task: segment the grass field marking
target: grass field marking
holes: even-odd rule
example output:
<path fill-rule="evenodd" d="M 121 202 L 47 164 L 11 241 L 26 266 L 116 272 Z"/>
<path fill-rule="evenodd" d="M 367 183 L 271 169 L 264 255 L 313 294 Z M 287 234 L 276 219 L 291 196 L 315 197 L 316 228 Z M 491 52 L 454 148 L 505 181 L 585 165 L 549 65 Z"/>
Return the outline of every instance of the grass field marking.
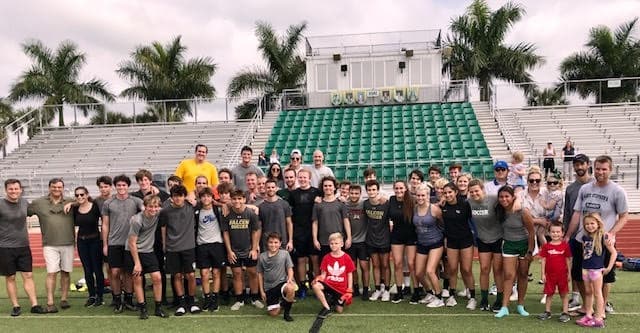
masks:
<path fill-rule="evenodd" d="M 347 313 L 335 314 L 331 317 L 397 317 L 458 317 L 462 316 L 467 317 L 489 317 L 490 313 L 459 313 L 437 314 L 426 313 L 424 314 L 407 314 L 393 313 L 369 314 Z M 26 316 L 12 317 L 12 319 L 98 319 L 126 318 L 137 319 L 137 316 L 105 315 L 69 315 L 47 316 L 36 315 L 32 316 Z M 266 314 L 262 315 L 244 314 L 230 314 L 214 315 L 208 316 L 204 315 L 186 316 L 178 317 L 172 316 L 168 319 L 214 319 L 218 318 L 222 319 L 227 318 L 267 318 Z M 640 316 L 640 312 L 616 312 L 613 316 Z M 301 314 L 292 313 L 292 316 L 313 317 L 317 314 L 307 313 L 299 313 Z"/>

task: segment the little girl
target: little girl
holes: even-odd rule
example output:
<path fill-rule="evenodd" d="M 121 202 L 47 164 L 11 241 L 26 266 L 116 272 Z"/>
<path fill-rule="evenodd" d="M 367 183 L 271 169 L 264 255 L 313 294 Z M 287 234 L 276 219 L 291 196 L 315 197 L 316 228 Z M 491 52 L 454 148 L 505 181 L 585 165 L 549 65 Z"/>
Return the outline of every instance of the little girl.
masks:
<path fill-rule="evenodd" d="M 520 192 L 524 189 L 525 185 L 524 177 L 526 174 L 526 167 L 523 162 L 524 158 L 524 153 L 517 151 L 512 154 L 512 160 L 509 166 L 509 170 L 507 178 L 507 183 L 514 188 L 516 194 Z"/>
<path fill-rule="evenodd" d="M 588 213 L 583 220 L 583 235 L 579 240 L 583 245 L 583 257 L 582 272 L 585 289 L 585 305 L 586 315 L 575 322 L 582 327 L 604 327 L 604 301 L 602 292 L 603 280 L 603 275 L 608 274 L 613 268 L 616 260 L 610 260 L 607 267 L 604 267 L 605 257 L 605 253 L 604 248 L 610 252 L 612 258 L 616 258 L 617 254 L 616 250 L 610 241 L 605 237 L 604 224 L 601 216 L 597 213 Z M 596 310 L 594 313 L 593 306 L 595 300 Z"/>

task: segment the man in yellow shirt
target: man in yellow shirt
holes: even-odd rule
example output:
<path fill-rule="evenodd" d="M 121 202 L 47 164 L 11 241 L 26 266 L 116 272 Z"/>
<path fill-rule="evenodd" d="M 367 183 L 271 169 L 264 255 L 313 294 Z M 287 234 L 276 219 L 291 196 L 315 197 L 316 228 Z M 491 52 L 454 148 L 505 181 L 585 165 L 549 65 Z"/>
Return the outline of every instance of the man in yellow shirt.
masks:
<path fill-rule="evenodd" d="M 213 187 L 217 186 L 218 182 L 218 174 L 216 166 L 205 160 L 208 153 L 208 147 L 202 144 L 197 144 L 195 150 L 195 158 L 191 159 L 186 159 L 180 162 L 174 174 L 183 180 L 183 184 L 189 193 L 193 192 L 195 189 L 195 181 L 198 176 L 205 176 L 208 180 L 209 184 Z"/>

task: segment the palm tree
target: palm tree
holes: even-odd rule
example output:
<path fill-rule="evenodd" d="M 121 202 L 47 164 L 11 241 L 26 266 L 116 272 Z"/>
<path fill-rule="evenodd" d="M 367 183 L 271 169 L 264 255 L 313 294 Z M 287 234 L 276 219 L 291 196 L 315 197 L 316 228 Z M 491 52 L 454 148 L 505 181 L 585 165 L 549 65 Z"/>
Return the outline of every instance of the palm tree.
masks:
<path fill-rule="evenodd" d="M 300 88 L 303 84 L 306 72 L 304 60 L 297 50 L 303 36 L 303 32 L 307 26 L 306 21 L 296 25 L 290 25 L 284 36 L 278 36 L 269 23 L 258 21 L 256 25 L 255 34 L 259 42 L 258 50 L 266 64 L 266 68 L 257 66 L 243 69 L 232 78 L 227 90 L 228 97 L 245 97 L 259 95 L 265 95 L 269 96 L 280 93 L 285 89 Z M 251 105 L 257 105 L 257 101 L 254 100 L 244 107 L 236 108 L 236 115 L 239 119 L 247 116 L 251 117 L 256 112 L 246 112 L 246 106 Z"/>
<path fill-rule="evenodd" d="M 560 66 L 561 76 L 564 81 L 606 78 L 640 77 L 640 42 L 632 36 L 638 22 L 638 17 L 634 19 L 619 26 L 614 33 L 606 26 L 593 27 L 590 31 L 588 41 L 585 45 L 588 49 L 569 56 L 563 60 Z M 620 88 L 606 88 L 606 81 L 572 82 L 567 83 L 569 90 L 578 92 L 581 97 L 595 96 L 596 103 L 603 103 L 618 102 L 630 100 L 637 100 L 638 96 L 637 80 L 622 80 Z"/>
<path fill-rule="evenodd" d="M 126 97 L 142 99 L 147 101 L 168 100 L 174 100 L 165 102 L 152 104 L 146 110 L 149 115 L 148 119 L 155 119 L 155 121 L 182 121 L 186 115 L 192 116 L 191 102 L 183 100 L 198 98 L 214 98 L 216 90 L 210 82 L 218 67 L 210 57 L 204 57 L 185 60 L 184 55 L 188 47 L 181 45 L 181 35 L 165 45 L 155 40 L 150 46 L 139 46 L 131 54 L 131 59 L 122 62 L 116 71 L 121 77 L 131 81 L 131 86 L 123 90 L 120 95 Z"/>
<path fill-rule="evenodd" d="M 114 97 L 106 88 L 106 83 L 96 78 L 85 82 L 79 82 L 79 75 L 82 67 L 86 62 L 85 54 L 79 51 L 77 45 L 70 41 L 62 41 L 54 52 L 38 40 L 22 43 L 23 52 L 34 62 L 29 69 L 23 72 L 16 82 L 11 87 L 9 98 L 14 101 L 33 98 L 43 99 L 45 105 L 53 105 L 58 114 L 59 126 L 64 126 L 64 118 L 62 105 L 68 103 L 98 103 L 97 96 L 107 101 L 113 101 Z M 87 113 L 87 108 L 80 107 L 83 112 Z"/>
<path fill-rule="evenodd" d="M 470 80 L 477 81 L 481 90 L 481 100 L 488 100 L 490 83 L 496 79 L 512 82 L 529 82 L 533 79 L 527 71 L 544 63 L 543 57 L 535 54 L 536 48 L 534 44 L 522 42 L 515 45 L 504 45 L 504 39 L 510 27 L 521 19 L 525 12 L 524 8 L 509 2 L 492 13 L 485 0 L 476 0 L 467 8 L 467 12 L 463 15 L 452 19 L 450 26 L 451 34 L 447 38 L 446 46 L 452 52 L 444 52 L 443 63 L 443 73 L 448 72 L 453 80 Z"/>
<path fill-rule="evenodd" d="M 535 87 L 528 92 L 527 101 L 527 105 L 532 106 L 542 106 L 561 105 L 565 105 L 569 104 L 564 95 L 564 91 L 561 86 L 554 88 L 545 88 L 541 90 L 537 87 Z"/>

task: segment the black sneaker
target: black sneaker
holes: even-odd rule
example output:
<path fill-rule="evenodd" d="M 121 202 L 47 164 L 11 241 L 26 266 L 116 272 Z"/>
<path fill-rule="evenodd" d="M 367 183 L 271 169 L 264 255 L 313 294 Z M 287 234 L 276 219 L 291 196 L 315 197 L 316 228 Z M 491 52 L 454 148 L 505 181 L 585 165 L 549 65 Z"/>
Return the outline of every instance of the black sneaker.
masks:
<path fill-rule="evenodd" d="M 418 291 L 414 291 L 414 292 L 411 297 L 409 303 L 410 304 L 414 305 L 419 304 L 420 298 L 421 300 L 420 293 Z"/>
<path fill-rule="evenodd" d="M 361 295 L 359 296 L 361 296 L 361 300 L 364 301 L 369 301 L 369 295 L 368 288 L 363 288 L 363 291 Z"/>
<path fill-rule="evenodd" d="M 186 314 L 186 310 L 184 306 L 180 305 L 181 306 L 178 306 L 175 312 L 175 316 L 182 316 Z"/>
<path fill-rule="evenodd" d="M 544 311 L 546 312 L 544 312 L 539 315 L 538 314 L 538 319 L 542 320 L 544 320 L 542 321 L 547 320 L 551 318 L 551 314 L 552 313 Z"/>
<path fill-rule="evenodd" d="M 402 288 L 402 294 L 403 296 L 407 296 L 411 295 L 411 288 L 406 286 Z"/>
<path fill-rule="evenodd" d="M 212 297 L 210 300 L 208 307 L 208 311 L 211 312 L 216 312 L 220 309 L 219 308 L 217 297 Z"/>
<path fill-rule="evenodd" d="M 491 307 L 488 305 L 488 301 L 486 300 L 481 300 L 480 305 L 481 312 L 482 311 L 491 311 Z"/>
<path fill-rule="evenodd" d="M 140 310 L 139 319 L 144 320 L 148 319 L 149 317 L 148 312 L 146 308 L 147 307 L 140 307 Z"/>
<path fill-rule="evenodd" d="M 154 315 L 161 318 L 167 318 L 168 316 L 160 307 L 156 307 L 155 310 Z"/>
<path fill-rule="evenodd" d="M 104 305 L 104 301 L 102 297 L 96 297 L 95 302 L 94 301 L 93 307 L 98 307 Z"/>
<path fill-rule="evenodd" d="M 392 303 L 397 304 L 401 302 L 402 302 L 403 298 L 402 291 L 399 292 L 395 294 L 394 295 L 391 301 Z"/>
<path fill-rule="evenodd" d="M 11 316 L 16 317 L 20 315 L 21 313 L 21 307 L 19 306 L 15 307 L 13 307 L 11 312 Z"/>
<path fill-rule="evenodd" d="M 89 297 L 85 303 L 84 306 L 87 307 L 94 306 L 96 302 L 96 298 L 92 297 Z"/>
<path fill-rule="evenodd" d="M 34 305 L 36 306 L 32 306 L 30 312 L 34 314 L 45 314 L 47 313 L 44 308 L 43 308 L 39 305 Z"/>
<path fill-rule="evenodd" d="M 502 303 L 501 305 L 500 303 L 496 301 L 491 307 L 491 311 L 495 313 L 498 313 L 502 307 Z"/>
<path fill-rule="evenodd" d="M 325 319 L 328 317 L 331 312 L 331 310 L 329 309 L 323 308 L 319 313 L 317 316 L 318 318 Z"/>
<path fill-rule="evenodd" d="M 283 317 L 284 320 L 288 322 L 290 322 L 294 321 L 293 317 L 290 316 L 292 315 L 285 313 Z"/>
<path fill-rule="evenodd" d="M 360 295 L 360 291 L 359 286 L 355 285 L 357 286 L 354 286 L 354 288 L 352 296 L 355 297 L 359 297 Z"/>
<path fill-rule="evenodd" d="M 114 308 L 114 313 L 122 313 L 124 310 L 124 304 L 121 302 L 117 302 Z"/>

